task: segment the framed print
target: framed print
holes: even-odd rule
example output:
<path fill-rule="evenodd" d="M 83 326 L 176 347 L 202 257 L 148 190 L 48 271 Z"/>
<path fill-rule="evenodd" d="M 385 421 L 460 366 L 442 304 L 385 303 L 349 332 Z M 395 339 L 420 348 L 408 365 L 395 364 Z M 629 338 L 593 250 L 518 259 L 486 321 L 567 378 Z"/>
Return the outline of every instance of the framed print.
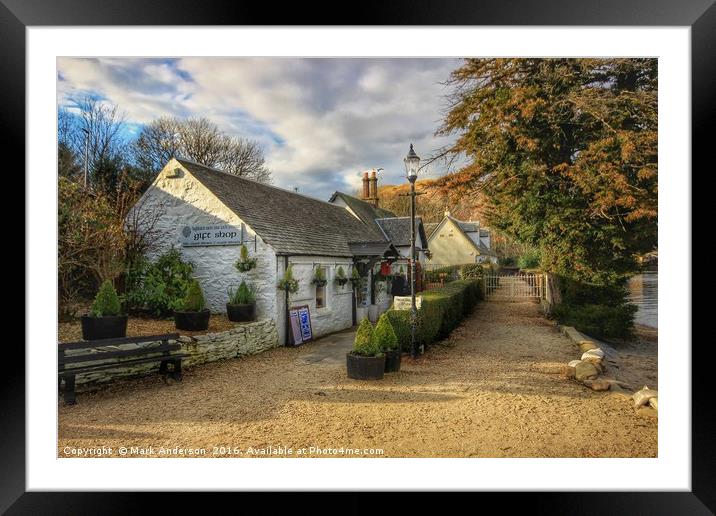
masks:
<path fill-rule="evenodd" d="M 11 514 L 68 512 L 108 503 L 119 513 L 137 509 L 142 501 L 112 491 L 528 491 L 508 501 L 585 513 L 712 514 L 715 506 L 707 347 L 692 344 L 692 171 L 705 167 L 714 117 L 716 8 L 711 0 L 565 3 L 561 1 L 362 4 L 348 21 L 313 19 L 306 10 L 220 2 L 200 7 L 183 1 L 121 4 L 0 0 L 3 109 L 7 149 L 26 149 L 16 170 L 26 170 L 26 347 L 8 346 L 3 388 L 1 509 Z"/>

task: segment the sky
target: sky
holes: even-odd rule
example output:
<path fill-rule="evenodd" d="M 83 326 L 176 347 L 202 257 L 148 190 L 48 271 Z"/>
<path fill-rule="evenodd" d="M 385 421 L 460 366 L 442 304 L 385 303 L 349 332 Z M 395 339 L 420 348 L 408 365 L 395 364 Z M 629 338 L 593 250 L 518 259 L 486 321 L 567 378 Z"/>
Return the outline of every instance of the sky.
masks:
<path fill-rule="evenodd" d="M 143 124 L 161 116 L 200 116 L 209 118 L 228 134 L 255 140 L 263 147 L 274 184 L 325 200 L 336 190 L 353 193 L 360 188 L 360 175 L 363 170 L 383 168 L 379 181 L 384 185 L 405 182 L 403 160 L 412 142 L 420 157 L 426 157 L 451 140 L 434 136 L 445 111 L 448 88 L 442 84 L 461 63 L 457 58 L 410 59 L 394 58 L 322 58 L 192 58 L 58 58 L 57 90 L 59 106 L 70 106 L 73 98 L 91 95 L 118 106 L 125 115 L 130 136 L 139 132 Z M 445 172 L 436 166 L 420 172 L 426 177 L 436 177 Z"/>

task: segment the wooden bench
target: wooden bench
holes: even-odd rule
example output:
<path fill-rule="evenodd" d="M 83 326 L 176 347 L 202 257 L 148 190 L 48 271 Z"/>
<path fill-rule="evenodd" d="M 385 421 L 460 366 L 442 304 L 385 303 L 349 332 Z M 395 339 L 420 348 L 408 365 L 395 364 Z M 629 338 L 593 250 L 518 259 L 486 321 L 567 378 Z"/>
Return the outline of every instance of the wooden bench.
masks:
<path fill-rule="evenodd" d="M 181 349 L 179 342 L 169 343 L 173 340 L 180 338 L 178 333 L 168 334 L 83 341 L 58 344 L 58 389 L 62 388 L 62 380 L 65 379 L 64 400 L 67 404 L 76 404 L 75 387 L 75 376 L 79 374 L 131 366 L 146 363 L 159 362 L 159 373 L 163 375 L 166 380 L 169 376 L 178 382 L 182 380 L 181 360 L 188 355 L 175 352 Z M 154 343 L 155 341 L 161 344 L 130 349 L 112 349 L 110 348 L 127 344 Z M 81 350 L 80 352 L 67 354 L 68 350 Z"/>

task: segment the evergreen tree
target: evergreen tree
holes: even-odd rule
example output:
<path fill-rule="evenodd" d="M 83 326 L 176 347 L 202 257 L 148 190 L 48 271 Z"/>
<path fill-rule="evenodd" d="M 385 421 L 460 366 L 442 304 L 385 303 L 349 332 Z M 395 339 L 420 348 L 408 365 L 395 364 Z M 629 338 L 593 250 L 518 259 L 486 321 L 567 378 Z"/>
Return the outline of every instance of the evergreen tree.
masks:
<path fill-rule="evenodd" d="M 469 59 L 452 74 L 448 83 L 454 88 L 450 107 L 439 133 L 459 135 L 450 152 L 466 156 L 470 162 L 460 174 L 461 179 L 486 195 L 488 222 L 498 230 L 539 250 L 544 268 L 576 280 L 607 286 L 622 284 L 625 276 L 637 270 L 636 255 L 653 250 L 657 242 L 657 59 L 525 59 Z"/>

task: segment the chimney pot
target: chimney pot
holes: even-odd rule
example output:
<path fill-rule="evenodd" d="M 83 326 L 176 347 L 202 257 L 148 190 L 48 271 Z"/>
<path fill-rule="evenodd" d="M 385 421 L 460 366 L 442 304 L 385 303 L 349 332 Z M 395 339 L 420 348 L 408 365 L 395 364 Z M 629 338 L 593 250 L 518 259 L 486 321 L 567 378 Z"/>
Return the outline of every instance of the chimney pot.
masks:
<path fill-rule="evenodd" d="M 364 170 L 363 175 L 362 181 L 363 189 L 362 198 L 365 200 L 370 198 L 369 176 L 369 172 Z"/>

